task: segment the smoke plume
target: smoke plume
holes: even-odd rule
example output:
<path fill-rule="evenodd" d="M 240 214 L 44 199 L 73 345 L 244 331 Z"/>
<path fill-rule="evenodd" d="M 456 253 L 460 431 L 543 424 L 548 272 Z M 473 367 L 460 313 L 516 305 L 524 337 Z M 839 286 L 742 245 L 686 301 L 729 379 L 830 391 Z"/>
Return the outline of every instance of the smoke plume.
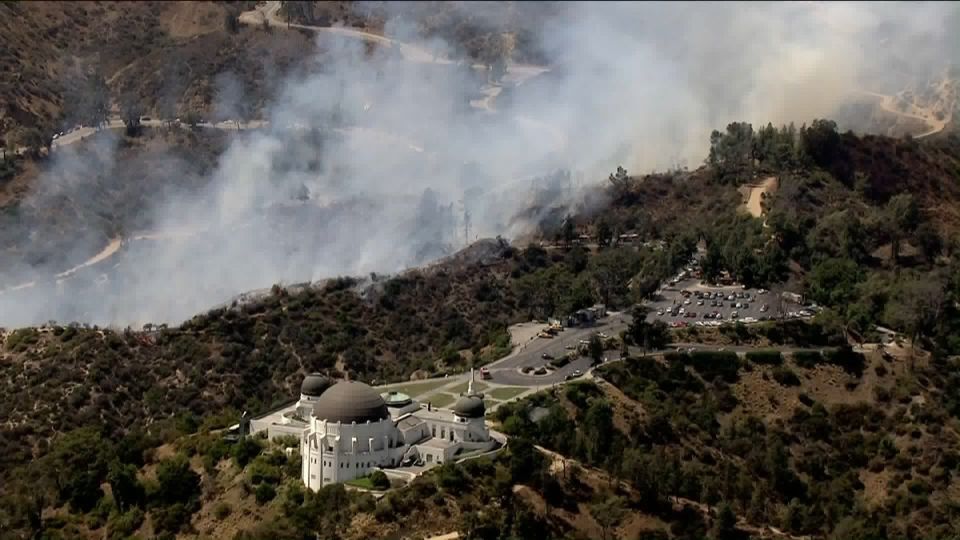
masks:
<path fill-rule="evenodd" d="M 958 58 L 958 7 L 951 3 L 557 3 L 539 17 L 524 5 L 522 17 L 505 17 L 503 4 L 461 2 L 451 8 L 500 39 L 518 58 L 517 25 L 527 25 L 538 55 L 546 57 L 546 66 L 511 64 L 502 78 L 469 62 L 445 61 L 459 44 L 433 36 L 420 42 L 411 5 L 390 3 L 386 32 L 411 46 L 377 49 L 371 56 L 358 38 L 320 31 L 314 56 L 323 69 L 270 84 L 279 89 L 261 115 L 265 127 L 222 133 L 230 140 L 211 171 L 170 152 L 140 164 L 163 177 L 192 178 L 186 188 L 164 189 L 157 181 L 133 213 L 100 223 L 88 216 L 109 215 L 112 208 L 85 189 L 89 178 L 118 173 L 114 156 L 120 137 L 100 137 L 98 154 L 60 149 L 26 205 L 34 209 L 71 200 L 81 230 L 68 256 L 0 260 L 0 325 L 16 326 L 55 320 L 118 325 L 177 322 L 249 290 L 344 275 L 396 272 L 443 256 L 482 236 L 516 237 L 559 208 L 577 209 L 584 191 L 621 164 L 634 173 L 703 163 L 710 132 L 733 121 L 801 123 L 828 116 L 860 89 L 887 94 L 935 75 Z M 229 73 L 219 75 L 216 115 L 230 119 L 244 116 L 245 91 Z M 99 252 L 114 238 L 123 238 L 116 252 L 63 278 L 65 259 L 77 264 Z M 27 235 L 25 223 L 9 222 Z"/>

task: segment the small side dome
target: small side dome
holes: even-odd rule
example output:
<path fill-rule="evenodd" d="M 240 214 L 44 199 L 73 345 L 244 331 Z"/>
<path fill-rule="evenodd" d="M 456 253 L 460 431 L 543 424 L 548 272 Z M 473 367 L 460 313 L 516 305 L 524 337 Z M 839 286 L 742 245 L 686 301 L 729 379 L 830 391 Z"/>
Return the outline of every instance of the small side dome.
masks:
<path fill-rule="evenodd" d="M 333 384 L 330 379 L 323 375 L 318 373 L 311 373 L 305 377 L 301 385 L 300 394 L 311 397 L 318 397 Z"/>
<path fill-rule="evenodd" d="M 412 401 L 411 397 L 405 393 L 392 391 L 381 394 L 381 397 L 389 408 L 400 408 L 409 405 Z"/>
<path fill-rule="evenodd" d="M 461 397 L 454 405 L 453 410 L 454 414 L 460 417 L 467 418 L 482 418 L 485 414 L 485 405 L 482 398 L 475 395 Z"/>

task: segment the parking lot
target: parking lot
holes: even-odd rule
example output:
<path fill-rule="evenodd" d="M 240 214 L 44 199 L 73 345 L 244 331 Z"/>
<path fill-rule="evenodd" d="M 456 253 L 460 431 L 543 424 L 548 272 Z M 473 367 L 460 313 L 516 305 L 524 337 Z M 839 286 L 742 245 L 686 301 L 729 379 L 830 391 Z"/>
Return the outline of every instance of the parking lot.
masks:
<path fill-rule="evenodd" d="M 649 309 L 648 320 L 662 320 L 674 327 L 695 325 L 700 326 L 718 326 L 725 323 L 741 322 L 750 323 L 773 319 L 806 317 L 813 315 L 813 310 L 804 308 L 798 305 L 781 302 L 778 296 L 763 289 L 746 289 L 741 286 L 711 286 L 702 284 L 699 279 L 685 279 L 674 284 L 665 286 L 655 300 L 646 304 Z"/>

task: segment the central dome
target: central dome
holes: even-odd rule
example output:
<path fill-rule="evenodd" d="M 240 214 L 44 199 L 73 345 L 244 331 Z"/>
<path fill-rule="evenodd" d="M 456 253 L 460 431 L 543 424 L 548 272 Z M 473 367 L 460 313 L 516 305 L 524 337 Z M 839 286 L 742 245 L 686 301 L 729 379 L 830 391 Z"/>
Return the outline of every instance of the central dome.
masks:
<path fill-rule="evenodd" d="M 318 419 L 332 422 L 353 423 L 375 422 L 390 418 L 385 401 L 374 389 L 364 383 L 353 381 L 342 381 L 335 384 L 321 394 L 315 403 L 313 409 L 313 415 Z"/>

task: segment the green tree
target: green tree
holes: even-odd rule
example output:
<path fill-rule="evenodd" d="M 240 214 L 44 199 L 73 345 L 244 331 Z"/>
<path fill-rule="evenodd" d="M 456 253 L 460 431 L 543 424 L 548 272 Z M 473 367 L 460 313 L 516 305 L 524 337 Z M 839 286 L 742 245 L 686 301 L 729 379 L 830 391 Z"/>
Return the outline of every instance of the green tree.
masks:
<path fill-rule="evenodd" d="M 184 122 L 192 128 L 196 128 L 201 120 L 200 116 L 198 112 L 190 108 L 184 115 Z"/>
<path fill-rule="evenodd" d="M 928 263 L 934 262 L 937 256 L 939 256 L 943 249 L 943 243 L 941 238 L 935 227 L 929 221 L 925 221 L 916 228 L 914 235 L 914 240 Z"/>
<path fill-rule="evenodd" d="M 571 272 L 578 274 L 587 268 L 588 258 L 586 250 L 580 246 L 575 246 L 566 253 L 565 261 Z"/>
<path fill-rule="evenodd" d="M 133 465 L 129 464 L 125 464 L 115 461 L 111 466 L 107 477 L 107 481 L 110 485 L 112 494 L 118 510 L 122 513 L 134 506 L 138 506 L 143 503 L 144 491 L 142 486 L 137 478 L 137 468 Z"/>
<path fill-rule="evenodd" d="M 614 434 L 616 430 L 613 424 L 613 411 L 609 404 L 604 399 L 592 399 L 584 416 L 582 431 L 585 445 L 587 463 L 595 465 L 604 464 L 610 458 L 609 451 L 612 445 Z"/>
<path fill-rule="evenodd" d="M 595 364 L 600 362 L 602 360 L 604 352 L 604 348 L 601 340 L 598 335 L 593 335 L 589 341 L 588 350 L 588 354 Z"/>
<path fill-rule="evenodd" d="M 628 329 L 628 335 L 633 343 L 642 348 L 644 354 L 651 350 L 660 350 L 665 348 L 669 343 L 671 338 L 667 325 L 661 320 L 657 320 L 652 323 L 646 321 L 646 309 L 639 307 L 634 309 L 631 323 Z"/>
<path fill-rule="evenodd" d="M 262 450 L 261 444 L 251 437 L 245 437 L 236 443 L 231 450 L 231 454 L 238 466 L 242 468 L 259 455 Z"/>
<path fill-rule="evenodd" d="M 161 461 L 158 466 L 157 471 L 158 488 L 157 493 L 159 500 L 167 504 L 181 503 L 186 504 L 196 498 L 200 493 L 200 477 L 190 467 L 188 459 L 182 453 L 175 456 Z"/>
<path fill-rule="evenodd" d="M 40 151 L 44 146 L 44 140 L 41 131 L 37 128 L 21 128 L 17 133 L 15 139 L 18 145 L 22 146 L 31 157 L 35 158 L 40 155 Z"/>
<path fill-rule="evenodd" d="M 884 314 L 884 320 L 890 325 L 907 333 L 913 342 L 925 335 L 933 335 L 942 318 L 945 294 L 943 284 L 931 276 L 918 276 L 914 278 L 909 277 L 897 285 L 885 307 Z"/>
<path fill-rule="evenodd" d="M 902 241 L 908 237 L 918 227 L 919 209 L 916 201 L 910 193 L 901 193 L 891 198 L 884 207 L 884 211 L 891 240 L 892 250 L 892 260 L 894 264 L 898 264 L 901 245 Z"/>
<path fill-rule="evenodd" d="M 723 256 L 718 242 L 709 242 L 707 252 L 701 261 L 701 268 L 704 277 L 707 282 L 715 282 L 719 278 L 724 266 Z"/>
<path fill-rule="evenodd" d="M 125 96 L 121 104 L 121 117 L 126 129 L 127 136 L 135 136 L 139 135 L 141 128 L 141 117 L 143 113 L 143 108 L 136 96 L 132 94 Z"/>
<path fill-rule="evenodd" d="M 44 457 L 41 467 L 49 472 L 58 491 L 61 502 L 68 502 L 73 509 L 84 512 L 92 510 L 102 495 L 100 486 L 107 474 L 109 461 L 113 452 L 109 443 L 103 440 L 99 431 L 91 427 L 78 429 L 67 433 L 56 442 L 48 455 Z"/>
<path fill-rule="evenodd" d="M 808 276 L 809 295 L 820 304 L 831 306 L 843 306 L 849 304 L 856 296 L 856 286 L 863 278 L 861 270 L 855 262 L 849 259 L 832 258 L 819 262 L 812 268 Z"/>
<path fill-rule="evenodd" d="M 734 540 L 740 537 L 736 528 L 736 517 L 730 505 L 726 503 L 722 503 L 719 507 L 717 516 L 711 529 L 710 536 L 711 540 Z"/>
<path fill-rule="evenodd" d="M 603 247 L 609 246 L 613 237 L 613 232 L 610 225 L 606 219 L 600 219 L 597 225 L 597 241 L 600 246 Z"/>
<path fill-rule="evenodd" d="M 612 538 L 611 534 L 612 530 L 620 524 L 626 515 L 626 508 L 622 497 L 610 496 L 601 501 L 590 506 L 590 513 L 601 528 L 602 536 L 603 539 Z"/>

